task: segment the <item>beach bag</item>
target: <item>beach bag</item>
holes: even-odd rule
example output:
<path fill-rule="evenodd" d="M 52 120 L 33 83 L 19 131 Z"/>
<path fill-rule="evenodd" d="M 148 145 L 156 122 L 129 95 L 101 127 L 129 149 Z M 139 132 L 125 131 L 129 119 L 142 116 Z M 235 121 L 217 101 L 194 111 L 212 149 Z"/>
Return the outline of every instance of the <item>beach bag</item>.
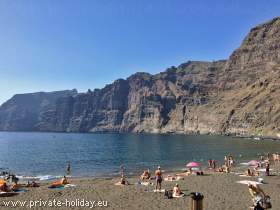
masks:
<path fill-rule="evenodd" d="M 266 210 L 259 204 L 261 203 L 257 203 L 255 207 L 254 206 L 254 210 Z"/>
<path fill-rule="evenodd" d="M 165 195 L 167 198 L 168 199 L 172 199 L 173 197 L 173 192 L 171 190 L 167 190 L 166 192 L 165 190 Z"/>
<path fill-rule="evenodd" d="M 262 202 L 262 207 L 265 209 L 271 209 L 272 207 L 271 201 L 270 200 L 270 196 L 265 196 Z"/>

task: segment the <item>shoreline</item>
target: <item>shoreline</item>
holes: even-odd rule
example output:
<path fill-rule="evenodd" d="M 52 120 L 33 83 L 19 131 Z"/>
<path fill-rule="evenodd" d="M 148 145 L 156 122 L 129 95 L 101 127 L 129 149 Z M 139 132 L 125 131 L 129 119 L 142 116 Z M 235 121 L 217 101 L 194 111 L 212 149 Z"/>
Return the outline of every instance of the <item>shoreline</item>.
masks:
<path fill-rule="evenodd" d="M 280 141 L 280 137 L 276 136 L 268 136 L 248 134 L 230 133 L 216 133 L 206 132 L 208 133 L 190 132 L 185 133 L 183 132 L 167 132 L 163 133 L 159 132 L 160 133 L 146 132 L 112 132 L 107 131 L 105 132 L 90 132 L 92 131 L 84 132 L 78 132 L 58 131 L 20 131 L 14 130 L 16 131 L 11 130 L 5 131 L 7 130 L 0 130 L 0 132 L 5 133 L 33 133 L 60 134 L 121 134 L 142 135 L 146 135 L 144 134 L 151 135 L 173 135 L 194 136 L 220 136 L 224 137 L 226 136 L 235 138 L 239 138 L 251 140 L 256 140 L 256 138 L 259 138 L 259 140 L 267 141 L 268 140 L 276 141 Z"/>

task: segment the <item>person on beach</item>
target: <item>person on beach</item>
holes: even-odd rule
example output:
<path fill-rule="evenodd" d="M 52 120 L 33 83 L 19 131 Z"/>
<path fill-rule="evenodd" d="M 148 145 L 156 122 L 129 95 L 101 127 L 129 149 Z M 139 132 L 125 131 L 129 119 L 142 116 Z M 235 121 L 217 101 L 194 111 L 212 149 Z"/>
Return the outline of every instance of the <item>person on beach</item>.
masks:
<path fill-rule="evenodd" d="M 140 178 L 142 180 L 146 180 L 150 179 L 151 174 L 150 176 L 149 168 L 148 170 L 144 170 L 144 171 Z"/>
<path fill-rule="evenodd" d="M 121 165 L 120 168 L 120 175 L 123 176 L 124 176 L 125 172 L 125 168 L 124 165 Z"/>
<path fill-rule="evenodd" d="M 216 160 L 212 160 L 212 167 L 215 171 L 216 167 Z"/>
<path fill-rule="evenodd" d="M 266 176 L 270 176 L 270 164 L 268 163 L 266 163 Z"/>
<path fill-rule="evenodd" d="M 173 197 L 177 197 L 182 195 L 183 194 L 180 188 L 179 187 L 178 183 L 176 183 L 175 187 L 173 189 Z"/>
<path fill-rule="evenodd" d="M 258 164 L 255 168 L 254 166 L 254 171 L 253 172 L 254 176 L 259 176 L 260 175 L 259 170 L 259 166 Z"/>
<path fill-rule="evenodd" d="M 228 157 L 226 155 L 224 158 L 224 165 L 227 166 L 228 166 Z"/>
<path fill-rule="evenodd" d="M 61 184 L 64 185 L 69 184 L 68 180 L 67 179 L 65 175 L 61 180 Z"/>
<path fill-rule="evenodd" d="M 40 185 L 33 180 L 31 183 L 29 181 L 27 182 L 26 187 L 39 187 Z"/>
<path fill-rule="evenodd" d="M 248 168 L 245 173 L 246 176 L 254 176 L 253 171 L 252 172 L 250 168 Z"/>
<path fill-rule="evenodd" d="M 228 159 L 229 161 L 229 166 L 232 167 L 234 163 L 234 160 L 232 155 L 230 155 Z"/>
<path fill-rule="evenodd" d="M 265 199 L 266 195 L 264 192 L 258 185 L 248 184 L 248 187 L 250 195 L 251 195 L 254 206 L 257 206 L 260 201 Z"/>
<path fill-rule="evenodd" d="M 162 172 L 160 166 L 157 167 L 159 168 L 155 171 L 156 183 L 156 190 L 161 190 L 162 176 Z"/>
<path fill-rule="evenodd" d="M 211 169 L 212 167 L 212 160 L 210 158 L 208 161 L 208 168 Z"/>
<path fill-rule="evenodd" d="M 230 173 L 230 167 L 228 166 L 225 167 L 225 172 L 228 173 Z"/>
<path fill-rule="evenodd" d="M 122 185 L 126 185 L 127 184 L 128 186 L 128 183 L 123 174 L 121 177 L 120 184 Z"/>
<path fill-rule="evenodd" d="M 0 192 L 9 192 L 10 190 L 6 182 L 4 182 L 0 187 Z"/>

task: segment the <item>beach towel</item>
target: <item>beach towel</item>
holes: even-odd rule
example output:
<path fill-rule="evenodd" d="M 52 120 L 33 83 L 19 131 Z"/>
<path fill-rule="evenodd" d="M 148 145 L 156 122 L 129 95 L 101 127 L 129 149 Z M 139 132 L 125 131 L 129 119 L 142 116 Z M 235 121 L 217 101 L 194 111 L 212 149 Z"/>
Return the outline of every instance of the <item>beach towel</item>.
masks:
<path fill-rule="evenodd" d="M 158 190 L 160 189 L 156 189 L 152 192 L 159 193 L 164 193 L 165 191 L 165 189 Z"/>
<path fill-rule="evenodd" d="M 173 198 L 181 198 L 185 196 L 185 194 L 182 194 L 178 196 L 174 195 L 173 194 Z"/>
<path fill-rule="evenodd" d="M 50 186 L 47 188 L 52 189 L 61 189 L 73 187 L 76 187 L 76 185 L 70 184 L 65 184 L 67 185 L 62 185 Z"/>
<path fill-rule="evenodd" d="M 63 186 L 66 188 L 72 187 L 76 187 L 76 185 L 72 184 L 67 184 Z"/>
<path fill-rule="evenodd" d="M 243 174 L 239 175 L 241 177 L 256 177 L 254 176 L 250 176 Z"/>
<path fill-rule="evenodd" d="M 58 185 L 56 186 L 50 186 L 47 188 L 52 189 L 63 189 L 64 187 L 64 185 Z"/>
<path fill-rule="evenodd" d="M 22 188 L 18 188 L 20 189 L 13 190 L 13 192 L 22 193 L 27 192 L 29 190 Z"/>
<path fill-rule="evenodd" d="M 263 183 L 255 181 L 247 180 L 242 180 L 240 181 L 235 182 L 241 184 L 246 184 L 246 185 L 250 184 L 255 185 L 259 185 Z"/>

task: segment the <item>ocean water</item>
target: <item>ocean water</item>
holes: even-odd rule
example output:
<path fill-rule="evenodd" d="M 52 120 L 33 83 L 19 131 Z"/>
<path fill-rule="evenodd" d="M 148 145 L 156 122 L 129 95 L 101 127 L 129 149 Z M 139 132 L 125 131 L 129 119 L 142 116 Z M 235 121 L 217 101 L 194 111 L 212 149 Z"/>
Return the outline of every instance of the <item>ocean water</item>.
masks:
<path fill-rule="evenodd" d="M 225 154 L 231 154 L 240 162 L 256 158 L 258 154 L 270 152 L 280 152 L 280 141 L 258 141 L 247 139 L 236 138 L 220 136 L 201 136 L 179 135 L 128 134 L 84 134 L 62 133 L 40 133 L 18 132 L 0 132 L 0 170 L 8 170 L 19 175 L 30 176 L 44 176 L 44 177 L 64 175 L 67 163 L 71 162 L 72 172 L 72 176 L 95 176 L 99 177 L 104 176 L 112 176 L 117 175 L 120 169 L 120 165 L 124 164 L 127 174 L 138 174 L 144 169 L 154 170 L 159 164 L 163 169 L 170 170 L 175 170 L 183 168 L 188 161 L 197 161 L 206 165 L 209 158 L 215 159 L 222 163 Z"/>

